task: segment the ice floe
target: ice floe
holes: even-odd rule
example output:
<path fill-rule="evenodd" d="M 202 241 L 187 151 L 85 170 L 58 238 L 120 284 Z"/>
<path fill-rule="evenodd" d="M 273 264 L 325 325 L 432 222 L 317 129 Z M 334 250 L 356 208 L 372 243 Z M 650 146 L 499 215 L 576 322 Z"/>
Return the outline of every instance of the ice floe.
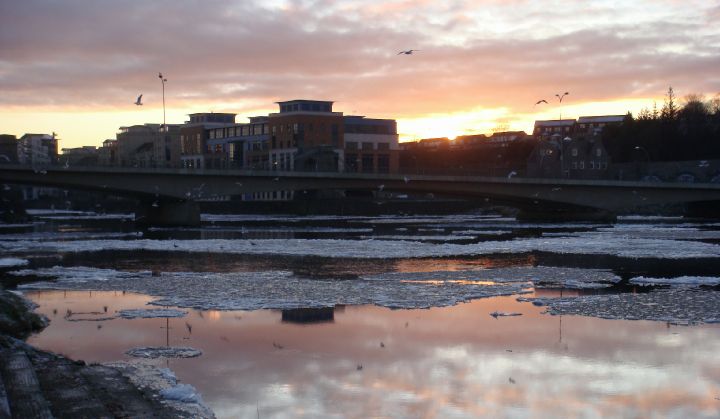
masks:
<path fill-rule="evenodd" d="M 669 227 L 653 226 L 649 229 L 647 225 L 625 225 L 619 224 L 610 228 L 598 228 L 596 232 L 592 235 L 600 237 L 605 235 L 622 236 L 629 236 L 634 238 L 655 239 L 684 240 L 716 240 L 720 239 L 720 230 L 706 230 L 693 227 Z"/>
<path fill-rule="evenodd" d="M 665 216 L 643 215 L 622 215 L 617 217 L 618 220 L 627 221 L 681 221 L 685 218 L 682 216 Z"/>
<path fill-rule="evenodd" d="M 495 311 L 489 314 L 493 317 L 495 318 L 502 317 L 510 317 L 521 316 L 522 314 L 523 313 L 511 312 L 503 312 Z"/>
<path fill-rule="evenodd" d="M 149 346 L 147 347 L 139 347 L 131 349 L 125 352 L 129 356 L 140 358 L 148 358 L 152 359 L 157 358 L 193 358 L 202 355 L 202 351 L 191 347 L 181 347 L 159 346 Z"/>
<path fill-rule="evenodd" d="M 225 223 L 236 222 L 292 222 L 315 221 L 344 221 L 371 218 L 362 216 L 346 216 L 320 215 L 302 216 L 277 214 L 273 215 L 253 214 L 211 214 L 205 213 L 201 215 L 201 221 L 210 222 L 221 222 Z"/>
<path fill-rule="evenodd" d="M 57 278 L 55 282 L 40 282 L 21 285 L 22 289 L 60 289 L 124 291 L 136 292 L 157 297 L 149 304 L 188 308 L 230 310 L 279 309 L 317 307 L 332 307 L 338 304 L 352 305 L 373 304 L 393 308 L 425 308 L 452 305 L 478 298 L 525 293 L 529 285 L 527 282 L 491 283 L 481 280 L 474 281 L 460 280 L 434 281 L 421 275 L 417 281 L 400 280 L 392 275 L 385 277 L 361 278 L 354 280 L 321 280 L 296 277 L 291 272 L 279 271 L 220 273 L 168 272 L 157 278 L 140 273 L 118 272 L 115 277 L 108 276 L 107 270 L 102 270 L 102 280 L 93 280 L 89 273 L 92 268 L 66 270 L 60 267 L 35 271 L 35 275 Z M 73 272 L 83 272 L 81 281 L 73 276 Z M 454 278 L 456 273 L 452 272 L 445 275 Z"/>
<path fill-rule="evenodd" d="M 579 315 L 610 319 L 633 320 L 649 320 L 683 324 L 716 323 L 720 322 L 720 292 L 694 288 L 675 287 L 675 288 L 654 290 L 646 293 L 605 294 L 562 298 L 518 298 L 519 301 L 529 301 L 536 305 L 547 307 L 547 313 L 554 315 Z"/>
<path fill-rule="evenodd" d="M 13 267 L 24 266 L 28 264 L 29 262 L 28 260 L 19 258 L 0 258 L 0 268 Z"/>
<path fill-rule="evenodd" d="M 125 238 L 138 238 L 143 236 L 142 232 L 119 233 L 107 232 L 29 232 L 31 233 L 19 234 L 12 234 L 0 235 L 0 240 L 16 241 L 19 240 L 43 241 L 50 240 L 91 240 L 102 239 Z"/>
<path fill-rule="evenodd" d="M 111 279 L 116 279 L 144 277 L 151 277 L 152 271 L 140 271 L 136 272 L 126 271 L 120 271 L 112 269 L 104 269 L 80 266 L 74 267 L 60 267 L 56 266 L 51 268 L 30 269 L 26 269 L 10 272 L 10 274 L 18 276 L 27 276 L 50 277 L 56 278 L 60 282 L 67 284 L 72 283 L 84 283 L 90 281 L 103 281 Z"/>
<path fill-rule="evenodd" d="M 605 270 L 541 267 L 515 267 L 478 270 L 388 273 L 362 276 L 356 279 L 311 279 L 299 277 L 288 271 L 239 272 L 229 273 L 187 272 L 164 272 L 154 277 L 145 272 L 128 272 L 82 267 L 55 267 L 32 270 L 17 271 L 25 275 L 54 278 L 54 282 L 38 282 L 20 285 L 21 289 L 58 289 L 112 291 L 129 291 L 150 295 L 157 298 L 149 304 L 155 305 L 202 309 L 237 310 L 306 308 L 311 307 L 332 307 L 339 304 L 350 305 L 373 304 L 393 308 L 423 308 L 449 306 L 479 298 L 526 293 L 534 284 L 539 287 L 564 288 L 594 288 L 607 287 L 620 280 L 614 273 Z"/>
<path fill-rule="evenodd" d="M 28 223 L 16 224 L 12 224 L 0 223 L 0 229 L 7 229 L 24 228 L 33 227 L 33 224 Z"/>
<path fill-rule="evenodd" d="M 467 236 L 478 235 L 488 235 L 492 236 L 510 234 L 513 232 L 510 230 L 463 230 L 461 231 L 453 231 L 452 234 L 455 235 Z"/>
<path fill-rule="evenodd" d="M 534 267 L 521 266 L 512 267 L 485 269 L 474 269 L 454 271 L 412 272 L 392 273 L 364 276 L 363 278 L 369 280 L 421 281 L 440 282 L 491 283 L 508 283 L 519 282 L 532 283 L 535 287 L 548 288 L 562 288 L 583 289 L 606 288 L 618 282 L 622 279 L 609 270 L 538 266 Z"/>
<path fill-rule="evenodd" d="M 187 315 L 187 311 L 185 311 L 174 309 L 127 309 L 118 311 L 118 316 L 125 319 L 144 318 L 174 318 L 183 317 Z"/>
<path fill-rule="evenodd" d="M 390 235 L 360 236 L 361 239 L 382 240 L 389 240 L 396 241 L 394 240 L 413 241 L 440 241 L 444 242 L 451 241 L 465 241 L 473 238 L 471 237 L 454 236 L 440 235 L 421 235 L 410 234 L 406 235 Z"/>
<path fill-rule="evenodd" d="M 642 277 L 635 277 L 630 279 L 629 282 L 633 284 L 650 285 L 663 285 L 686 286 L 716 286 L 720 285 L 720 277 L 685 276 L 668 278 L 650 278 L 640 276 Z"/>
<path fill-rule="evenodd" d="M 117 369 L 143 392 L 159 394 L 162 398 L 160 402 L 167 405 L 175 410 L 176 417 L 187 419 L 191 418 L 208 419 L 215 419 L 214 413 L 204 402 L 198 391 L 190 385 L 179 383 L 173 372 L 167 368 L 158 368 L 152 365 L 122 362 L 105 363 L 104 365 Z"/>
<path fill-rule="evenodd" d="M 410 258 L 523 253 L 535 251 L 565 254 L 587 254 L 610 255 L 631 258 L 659 258 L 672 259 L 695 258 L 720 258 L 720 246 L 710 243 L 661 239 L 650 239 L 589 232 L 564 237 L 517 238 L 505 241 L 487 241 L 466 244 L 450 243 L 431 243 L 418 241 L 392 240 L 290 239 L 241 240 L 219 239 L 191 240 L 151 240 L 147 239 L 129 240 L 53 241 L 0 241 L 0 250 L 7 252 L 90 252 L 104 250 L 129 251 L 143 250 L 150 251 L 162 251 L 275 255 L 280 256 L 317 256 L 343 258 Z"/>
<path fill-rule="evenodd" d="M 75 220 L 110 219 L 133 219 L 135 214 L 127 213 L 98 213 L 90 211 L 57 210 L 49 209 L 28 209 L 27 213 L 39 219 L 54 220 Z"/>

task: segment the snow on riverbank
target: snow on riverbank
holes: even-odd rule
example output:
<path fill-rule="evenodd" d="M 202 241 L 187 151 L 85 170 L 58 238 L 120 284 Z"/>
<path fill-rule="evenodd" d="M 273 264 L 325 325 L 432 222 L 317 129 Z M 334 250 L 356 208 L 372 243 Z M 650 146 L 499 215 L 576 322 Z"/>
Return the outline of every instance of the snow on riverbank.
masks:
<path fill-rule="evenodd" d="M 161 403 L 169 406 L 175 410 L 179 418 L 215 419 L 214 413 L 204 402 L 198 391 L 192 385 L 179 383 L 174 373 L 169 368 L 159 368 L 145 364 L 121 362 L 103 364 L 118 370 L 125 376 L 140 390 L 149 394 L 158 394 L 161 398 Z"/>
<path fill-rule="evenodd" d="M 118 316 L 125 319 L 146 318 L 179 318 L 187 315 L 187 311 L 172 309 L 127 309 L 118 311 Z"/>

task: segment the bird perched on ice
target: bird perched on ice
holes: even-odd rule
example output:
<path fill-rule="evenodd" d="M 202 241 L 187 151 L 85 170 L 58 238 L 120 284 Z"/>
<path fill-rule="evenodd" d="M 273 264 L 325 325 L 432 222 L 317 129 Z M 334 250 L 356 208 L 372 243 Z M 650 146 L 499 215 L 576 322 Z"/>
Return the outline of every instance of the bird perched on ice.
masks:
<path fill-rule="evenodd" d="M 421 50 L 414 49 L 410 49 L 408 50 L 401 51 L 396 55 L 412 55 L 413 53 L 414 52 L 419 51 Z"/>
<path fill-rule="evenodd" d="M 140 94 L 137 98 L 134 104 L 138 106 L 143 106 L 142 99 L 143 94 Z"/>

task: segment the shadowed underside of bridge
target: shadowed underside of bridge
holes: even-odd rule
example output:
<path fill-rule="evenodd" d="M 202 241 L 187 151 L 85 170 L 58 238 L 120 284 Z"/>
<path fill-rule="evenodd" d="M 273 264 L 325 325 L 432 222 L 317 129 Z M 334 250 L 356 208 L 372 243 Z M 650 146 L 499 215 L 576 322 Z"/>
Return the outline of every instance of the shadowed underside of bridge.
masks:
<path fill-rule="evenodd" d="M 441 195 L 491 200 L 516 207 L 528 213 L 557 212 L 612 213 L 644 206 L 699 202 L 720 202 L 720 185 L 710 184 L 650 183 L 553 179 L 498 178 L 474 177 L 329 173 L 234 171 L 156 169 L 136 170 L 109 168 L 84 168 L 66 169 L 58 168 L 39 170 L 16 166 L 0 166 L 0 182 L 7 183 L 58 187 L 58 188 L 91 190 L 138 198 L 147 204 L 142 212 L 149 219 L 161 218 L 174 224 L 188 224 L 183 219 L 200 219 L 193 201 L 258 192 L 316 190 L 378 190 Z"/>

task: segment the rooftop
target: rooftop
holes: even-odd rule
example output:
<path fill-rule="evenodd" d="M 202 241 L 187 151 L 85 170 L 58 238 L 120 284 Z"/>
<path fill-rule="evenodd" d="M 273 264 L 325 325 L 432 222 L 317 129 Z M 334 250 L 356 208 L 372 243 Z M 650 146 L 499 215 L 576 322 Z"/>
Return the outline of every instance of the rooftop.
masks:
<path fill-rule="evenodd" d="M 601 116 L 582 116 L 578 118 L 578 123 L 604 123 L 623 122 L 626 115 L 603 115 Z"/>
<path fill-rule="evenodd" d="M 547 127 L 560 126 L 571 126 L 575 124 L 577 120 L 573 119 L 565 119 L 563 120 L 543 120 L 535 121 L 535 126 L 543 126 Z"/>

